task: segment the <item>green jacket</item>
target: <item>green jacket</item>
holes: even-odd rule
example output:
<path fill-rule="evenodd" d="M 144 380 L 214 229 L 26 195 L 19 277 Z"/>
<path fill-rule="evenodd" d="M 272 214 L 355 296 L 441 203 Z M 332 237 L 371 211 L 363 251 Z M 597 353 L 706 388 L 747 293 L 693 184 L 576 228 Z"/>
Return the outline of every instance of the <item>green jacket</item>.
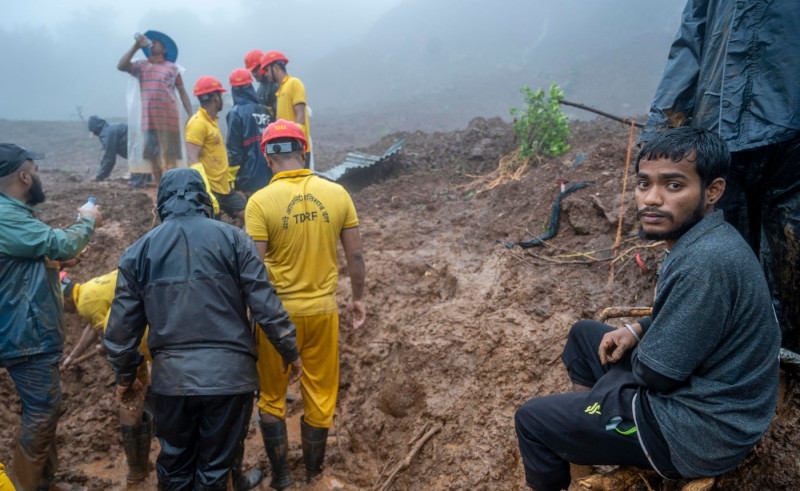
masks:
<path fill-rule="evenodd" d="M 55 229 L 40 221 L 34 214 L 39 211 L 0 192 L 0 361 L 26 356 L 62 351 L 65 334 L 63 315 L 63 300 L 58 277 L 58 269 L 46 268 L 45 257 L 54 260 L 68 260 L 79 254 L 93 236 L 95 221 L 93 217 L 86 216 L 66 230 Z"/>

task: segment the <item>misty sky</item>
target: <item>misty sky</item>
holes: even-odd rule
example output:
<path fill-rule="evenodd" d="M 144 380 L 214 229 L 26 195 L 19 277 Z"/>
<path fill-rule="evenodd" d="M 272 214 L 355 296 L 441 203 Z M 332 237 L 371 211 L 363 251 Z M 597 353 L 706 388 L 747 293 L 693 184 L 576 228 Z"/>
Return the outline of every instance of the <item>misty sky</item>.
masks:
<path fill-rule="evenodd" d="M 230 71 L 243 65 L 243 55 L 251 49 L 282 50 L 292 60 L 307 60 L 306 67 L 313 59 L 360 39 L 378 17 L 402 0 L 338 0 L 334 2 L 323 0 L 228 0 L 224 2 L 209 0 L 145 0 L 123 1 L 77 0 L 27 0 L 4 3 L 0 24 L 0 67 L 5 75 L 0 82 L 0 89 L 5 99 L 0 117 L 8 119 L 72 119 L 77 117 L 75 106 L 83 106 L 83 112 L 120 116 L 125 114 L 124 97 L 128 75 L 116 70 L 116 63 L 133 42 L 133 34 L 151 29 L 167 32 L 177 43 L 180 53 L 178 63 L 187 69 L 187 88 L 202 75 L 214 75 L 226 84 Z M 45 102 L 37 99 L 43 94 L 56 94 L 59 100 Z M 296 71 L 302 76 L 302 63 L 295 62 Z M 302 19 L 301 25 L 289 19 Z"/>
<path fill-rule="evenodd" d="M 212 75 L 227 85 L 230 71 L 243 65 L 243 55 L 251 49 L 283 51 L 289 59 L 288 72 L 304 81 L 310 105 L 316 118 L 341 118 L 344 114 L 367 110 L 387 114 L 384 132 L 414 125 L 404 118 L 424 115 L 436 128 L 462 124 L 475 116 L 509 116 L 508 108 L 520 105 L 519 86 L 545 87 L 555 80 L 567 91 L 567 98 L 625 115 L 645 113 L 661 74 L 671 42 L 679 24 L 683 0 L 570 0 L 562 3 L 549 0 L 267 0 L 146 0 L 124 1 L 74 0 L 7 1 L 0 21 L 1 119 L 76 120 L 79 106 L 84 117 L 93 114 L 115 119 L 126 115 L 125 94 L 130 76 L 115 69 L 118 60 L 133 44 L 133 33 L 153 29 L 168 33 L 179 46 L 178 64 L 186 69 L 184 78 L 188 91 L 201 75 Z"/>

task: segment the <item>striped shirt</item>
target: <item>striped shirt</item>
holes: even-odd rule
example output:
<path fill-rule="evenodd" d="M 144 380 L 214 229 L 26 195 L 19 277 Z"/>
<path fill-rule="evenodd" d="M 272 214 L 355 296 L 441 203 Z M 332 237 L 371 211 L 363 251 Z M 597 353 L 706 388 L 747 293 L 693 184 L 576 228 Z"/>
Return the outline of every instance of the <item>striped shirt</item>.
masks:
<path fill-rule="evenodd" d="M 175 84 L 182 84 L 180 73 L 177 65 L 168 61 L 164 61 L 160 63 L 152 63 L 148 60 L 137 60 L 132 63 L 133 67 L 131 74 L 139 79 L 140 84 L 142 112 L 142 130 L 157 130 L 178 133 L 180 124 L 178 107 L 175 95 Z"/>

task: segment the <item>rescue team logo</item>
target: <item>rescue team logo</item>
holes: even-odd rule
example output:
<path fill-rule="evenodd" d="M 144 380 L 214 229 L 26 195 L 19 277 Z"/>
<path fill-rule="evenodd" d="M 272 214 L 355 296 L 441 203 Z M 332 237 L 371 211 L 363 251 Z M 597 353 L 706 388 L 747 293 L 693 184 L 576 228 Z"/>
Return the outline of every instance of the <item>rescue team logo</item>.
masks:
<path fill-rule="evenodd" d="M 326 223 L 330 223 L 330 218 L 324 204 L 310 193 L 303 195 L 298 195 L 294 197 L 287 207 L 286 216 L 282 217 L 283 230 L 287 230 L 290 224 L 294 224 L 298 225 L 317 221 L 318 219 L 322 219 Z M 295 205 L 304 202 L 310 203 L 311 206 L 316 206 L 319 211 L 310 211 L 294 212 Z"/>
<path fill-rule="evenodd" d="M 602 407 L 596 402 L 592 405 L 588 406 L 585 410 L 585 412 L 591 415 L 601 415 L 600 408 Z"/>
<path fill-rule="evenodd" d="M 261 114 L 255 113 L 251 115 L 254 119 L 257 126 L 262 128 L 267 126 L 269 122 L 269 116 L 266 114 Z M 259 138 L 260 140 L 260 135 Z"/>

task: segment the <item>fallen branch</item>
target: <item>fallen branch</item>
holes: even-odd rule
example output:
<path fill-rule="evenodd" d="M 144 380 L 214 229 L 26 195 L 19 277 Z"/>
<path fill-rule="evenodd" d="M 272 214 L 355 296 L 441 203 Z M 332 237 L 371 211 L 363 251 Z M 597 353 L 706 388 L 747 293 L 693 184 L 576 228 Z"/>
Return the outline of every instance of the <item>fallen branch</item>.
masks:
<path fill-rule="evenodd" d="M 72 361 L 72 366 L 76 366 L 78 365 L 84 361 L 89 359 L 97 355 L 98 354 L 98 350 L 97 349 L 93 349 L 86 353 L 84 354 L 78 358 L 73 362 Z"/>
<path fill-rule="evenodd" d="M 576 103 L 562 99 L 558 101 L 561 104 L 574 107 L 591 112 L 622 123 L 625 124 L 632 124 L 639 128 L 644 128 L 644 124 L 634 122 L 630 119 L 617 116 L 586 106 L 582 104 Z"/>
<path fill-rule="evenodd" d="M 384 483 L 379 488 L 379 483 L 373 486 L 373 490 L 384 491 L 390 487 L 396 476 L 399 472 L 409 467 L 412 460 L 430 438 L 442 429 L 443 425 L 442 423 L 437 423 L 434 427 L 429 430 L 417 440 L 413 447 L 403 459 L 397 464 Z"/>
<path fill-rule="evenodd" d="M 651 315 L 652 311 L 652 307 L 610 307 L 603 310 L 600 315 L 600 322 L 606 323 L 605 322 L 608 318 L 630 317 L 635 317 L 639 318 Z"/>

